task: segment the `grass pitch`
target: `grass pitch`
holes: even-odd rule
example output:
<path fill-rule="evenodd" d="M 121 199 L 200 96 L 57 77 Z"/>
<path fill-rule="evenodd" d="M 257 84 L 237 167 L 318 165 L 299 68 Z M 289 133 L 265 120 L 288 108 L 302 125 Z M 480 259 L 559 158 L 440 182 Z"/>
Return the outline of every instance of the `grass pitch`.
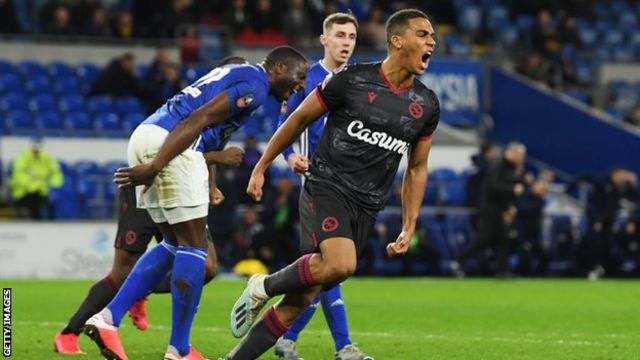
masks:
<path fill-rule="evenodd" d="M 397 359 L 474 359 L 640 359 L 640 281 L 524 280 L 501 281 L 493 280 L 395 279 L 350 279 L 342 287 L 347 308 L 352 340 L 360 347 L 378 360 Z M 53 337 L 63 326 L 85 296 L 91 281 L 21 281 L 1 280 L 2 286 L 13 288 L 13 359 L 65 359 L 53 352 Z M 239 280 L 216 280 L 205 288 L 190 342 L 211 360 L 224 355 L 237 343 L 228 329 L 228 312 L 245 284 Z M 130 359 L 160 359 L 165 351 L 169 335 L 170 319 L 170 295 L 153 295 L 148 303 L 151 327 L 145 332 L 136 331 L 127 317 L 122 321 L 121 331 L 124 345 Z M 334 347 L 320 308 L 298 341 L 301 354 L 306 360 L 333 359 Z M 81 348 L 89 354 L 77 359 L 101 359 L 97 348 L 87 337 L 81 336 Z M 259 359 L 276 359 L 271 350 Z"/>

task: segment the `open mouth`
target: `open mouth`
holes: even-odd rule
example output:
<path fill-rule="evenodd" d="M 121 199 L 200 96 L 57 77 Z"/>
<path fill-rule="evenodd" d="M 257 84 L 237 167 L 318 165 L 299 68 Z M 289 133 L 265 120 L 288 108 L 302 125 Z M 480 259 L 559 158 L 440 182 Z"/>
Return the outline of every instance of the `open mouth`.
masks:
<path fill-rule="evenodd" d="M 348 56 L 349 55 L 349 51 L 347 50 L 342 50 L 341 49 L 340 54 L 344 56 Z"/>
<path fill-rule="evenodd" d="M 432 50 L 429 50 L 422 55 L 421 60 L 422 65 L 426 68 L 428 66 L 428 62 L 430 58 L 432 55 Z"/>

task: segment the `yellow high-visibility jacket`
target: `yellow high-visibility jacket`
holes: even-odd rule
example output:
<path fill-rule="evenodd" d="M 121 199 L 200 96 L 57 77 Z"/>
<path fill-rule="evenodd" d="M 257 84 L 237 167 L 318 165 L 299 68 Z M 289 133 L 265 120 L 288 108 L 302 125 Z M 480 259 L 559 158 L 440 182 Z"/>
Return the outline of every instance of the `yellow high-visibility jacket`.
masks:
<path fill-rule="evenodd" d="M 44 151 L 40 150 L 39 157 L 35 157 L 33 149 L 28 149 L 17 157 L 14 161 L 12 169 L 12 174 L 10 179 L 11 195 L 13 199 L 18 200 L 29 194 L 38 192 L 43 196 L 48 196 L 51 187 L 60 187 L 63 183 L 63 176 L 58 161 L 50 155 Z"/>

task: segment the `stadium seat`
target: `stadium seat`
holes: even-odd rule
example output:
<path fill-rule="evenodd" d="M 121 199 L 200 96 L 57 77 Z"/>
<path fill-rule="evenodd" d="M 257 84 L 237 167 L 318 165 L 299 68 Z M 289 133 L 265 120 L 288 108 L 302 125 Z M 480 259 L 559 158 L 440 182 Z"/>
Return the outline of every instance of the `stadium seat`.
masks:
<path fill-rule="evenodd" d="M 68 113 L 65 122 L 65 126 L 67 130 L 71 135 L 79 137 L 85 137 L 94 136 L 95 132 L 92 120 L 87 113 L 83 112 L 71 112 L 73 113 Z"/>
<path fill-rule="evenodd" d="M 3 94 L 13 92 L 23 92 L 23 88 L 22 81 L 19 75 L 12 73 L 7 73 L 3 74 L 0 74 L 0 94 Z"/>
<path fill-rule="evenodd" d="M 49 78 L 45 76 L 39 75 L 35 75 L 27 78 L 24 84 L 24 88 L 30 95 L 41 93 L 49 93 L 51 85 Z"/>
<path fill-rule="evenodd" d="M 52 188 L 49 195 L 49 199 L 53 207 L 53 213 L 54 219 L 67 220 L 76 220 L 82 217 L 80 202 L 77 193 L 75 175 L 70 170 L 68 164 L 60 161 L 60 165 L 64 176 L 64 181 L 61 187 L 56 188 Z"/>
<path fill-rule="evenodd" d="M 81 94 L 81 90 L 79 82 L 75 75 L 65 76 L 56 77 L 54 81 L 54 89 L 55 93 L 59 95 L 59 96 Z"/>
<path fill-rule="evenodd" d="M 115 108 L 118 114 L 122 116 L 132 113 L 145 113 L 144 107 L 137 98 L 128 96 L 126 97 L 120 97 L 115 100 Z"/>
<path fill-rule="evenodd" d="M 596 30 L 592 28 L 585 28 L 583 29 L 578 29 L 578 34 L 582 42 L 585 46 L 591 46 L 595 45 L 598 39 L 598 34 Z"/>
<path fill-rule="evenodd" d="M 32 97 L 29 102 L 29 109 L 35 113 L 39 112 L 52 111 L 58 111 L 58 104 L 54 96 L 47 94 L 39 94 Z"/>
<path fill-rule="evenodd" d="M 107 97 L 99 96 L 90 97 L 87 102 L 87 108 L 89 112 L 94 114 L 99 113 L 114 112 L 113 105 L 111 99 Z"/>
<path fill-rule="evenodd" d="M 59 109 L 67 113 L 74 112 L 82 111 L 86 111 L 85 106 L 85 98 L 81 95 L 67 95 L 61 97 L 58 104 Z"/>
<path fill-rule="evenodd" d="M 429 180 L 434 181 L 440 183 L 448 183 L 455 182 L 459 181 L 458 175 L 456 174 L 455 170 L 448 168 L 438 168 L 432 170 L 429 174 Z"/>
<path fill-rule="evenodd" d="M 46 112 L 41 112 L 37 115 L 36 122 L 37 127 L 43 136 L 64 136 L 66 132 L 65 126 L 61 116 L 57 111 L 44 111 Z"/>
<path fill-rule="evenodd" d="M 494 6 L 487 9 L 486 24 L 487 28 L 493 32 L 498 29 L 502 29 L 506 27 L 509 23 L 509 19 L 508 8 L 501 6 Z"/>
<path fill-rule="evenodd" d="M 63 62 L 56 61 L 48 64 L 47 69 L 49 74 L 52 78 L 65 76 L 74 76 L 75 72 L 73 68 L 68 64 Z"/>
<path fill-rule="evenodd" d="M 125 167 L 129 166 L 128 165 L 128 163 L 124 161 L 120 160 L 111 160 L 113 161 L 109 161 L 104 164 L 104 171 L 107 177 L 108 176 L 113 176 L 117 169 Z"/>
<path fill-rule="evenodd" d="M 94 125 L 95 123 L 96 134 L 102 137 L 123 137 L 124 133 L 120 123 L 118 115 L 115 113 L 101 113 L 96 115 Z"/>
<path fill-rule="evenodd" d="M 469 243 L 473 239 L 474 233 L 471 223 L 471 217 L 467 214 L 449 214 L 446 218 L 445 222 L 447 241 L 448 248 L 453 257 L 457 256 Z"/>
<path fill-rule="evenodd" d="M 99 177 L 103 175 L 103 171 L 100 165 L 96 162 L 92 160 L 86 159 L 88 160 L 79 160 L 74 163 L 73 167 L 75 174 L 79 177 Z"/>
<path fill-rule="evenodd" d="M 460 9 L 458 16 L 458 26 L 463 30 L 467 32 L 475 32 L 481 29 L 482 23 L 482 9 L 478 6 L 473 5 L 469 5 Z"/>
<path fill-rule="evenodd" d="M 145 64 L 136 64 L 135 69 L 136 67 L 136 72 L 137 76 L 141 79 L 145 79 L 148 77 L 150 69 L 149 65 Z"/>
<path fill-rule="evenodd" d="M 22 93 L 11 92 L 13 93 L 5 93 L 0 100 L 0 110 L 5 112 L 16 111 L 29 111 L 28 102 L 27 104 L 26 96 Z"/>
<path fill-rule="evenodd" d="M 12 74 L 16 74 L 18 73 L 15 67 L 12 62 L 5 60 L 0 60 L 0 74 L 5 74 L 9 73 Z"/>
<path fill-rule="evenodd" d="M 7 114 L 6 119 L 6 126 L 9 133 L 13 135 L 24 136 L 33 136 L 37 134 L 36 130 L 35 123 L 30 113 L 25 111 L 12 111 Z"/>
<path fill-rule="evenodd" d="M 76 68 L 76 73 L 81 80 L 82 80 L 84 84 L 88 85 L 90 87 L 95 81 L 99 77 L 101 70 L 97 65 L 90 63 L 80 63 Z"/>
<path fill-rule="evenodd" d="M 432 185 L 427 186 L 425 190 L 423 201 L 424 201 L 425 205 L 436 205 L 439 199 L 439 193 L 438 188 L 439 187 L 434 184 L 430 184 Z"/>
<path fill-rule="evenodd" d="M 145 114 L 139 113 L 132 113 L 124 115 L 122 119 L 122 125 L 125 135 L 129 136 L 138 125 L 143 122 L 146 118 Z"/>
<path fill-rule="evenodd" d="M 26 78 L 36 75 L 48 76 L 48 73 L 45 67 L 39 63 L 34 61 L 27 60 L 21 62 L 18 66 L 19 72 Z"/>
<path fill-rule="evenodd" d="M 202 66 L 192 65 L 185 68 L 183 78 L 184 78 L 186 82 L 190 84 L 194 82 L 206 74 L 211 70 L 210 67 Z"/>
<path fill-rule="evenodd" d="M 604 44 L 608 46 L 614 46 L 623 44 L 624 40 L 624 34 L 621 30 L 609 28 L 603 35 Z"/>
<path fill-rule="evenodd" d="M 441 187 L 440 192 L 440 197 L 442 205 L 449 206 L 464 206 L 466 202 L 466 195 L 465 190 L 463 184 L 456 184 L 452 185 L 446 185 Z"/>

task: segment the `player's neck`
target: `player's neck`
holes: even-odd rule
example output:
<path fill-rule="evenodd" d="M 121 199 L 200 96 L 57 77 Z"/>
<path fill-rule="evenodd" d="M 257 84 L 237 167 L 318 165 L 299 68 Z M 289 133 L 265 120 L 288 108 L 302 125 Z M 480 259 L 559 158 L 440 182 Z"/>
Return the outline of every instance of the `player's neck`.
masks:
<path fill-rule="evenodd" d="M 329 57 L 324 57 L 321 61 L 323 67 L 327 70 L 331 72 L 333 72 L 338 69 L 344 66 L 347 63 L 340 63 L 335 61 Z"/>
<path fill-rule="evenodd" d="M 403 88 L 410 87 L 414 83 L 415 75 L 403 68 L 397 58 L 398 57 L 388 56 L 383 62 L 381 66 L 381 70 L 385 76 L 392 85 L 397 88 Z"/>

